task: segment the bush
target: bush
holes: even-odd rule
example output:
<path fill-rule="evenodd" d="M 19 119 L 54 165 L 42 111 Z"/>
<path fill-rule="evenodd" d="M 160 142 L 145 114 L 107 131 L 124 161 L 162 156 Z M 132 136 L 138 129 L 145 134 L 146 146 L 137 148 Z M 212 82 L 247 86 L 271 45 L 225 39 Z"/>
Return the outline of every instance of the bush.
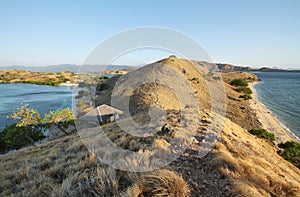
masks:
<path fill-rule="evenodd" d="M 100 76 L 99 79 L 109 79 L 109 77 L 107 76 Z"/>
<path fill-rule="evenodd" d="M 67 135 L 71 132 L 69 128 L 70 126 L 71 130 L 75 125 L 74 121 L 76 118 L 71 109 L 67 108 L 62 109 L 58 111 L 51 111 L 43 117 L 33 108 L 29 108 L 27 103 L 16 110 L 13 114 L 7 117 L 19 121 L 5 128 L 0 132 L 0 153 L 3 153 L 13 149 L 18 149 L 24 146 L 32 144 L 36 141 L 46 137 L 42 134 L 49 129 L 55 130 L 59 130 L 63 135 Z"/>
<path fill-rule="evenodd" d="M 79 88 L 83 88 L 89 85 L 84 82 L 79 82 L 78 86 Z"/>
<path fill-rule="evenodd" d="M 26 83 L 31 84 L 42 85 L 57 86 L 62 82 L 58 81 L 51 81 L 53 80 L 47 81 L 30 81 L 24 80 L 20 80 L 15 82 L 16 83 Z"/>
<path fill-rule="evenodd" d="M 84 90 L 79 90 L 78 95 L 78 96 L 83 97 L 89 96 L 89 92 L 88 92 Z"/>
<path fill-rule="evenodd" d="M 245 79 L 239 78 L 238 79 L 234 79 L 233 82 L 232 80 L 230 84 L 234 86 L 240 86 L 247 87 L 248 85 L 247 81 Z"/>
<path fill-rule="evenodd" d="M 274 134 L 268 132 L 267 130 L 263 129 L 251 129 L 249 132 L 253 135 L 255 135 L 261 138 L 263 138 L 267 139 L 271 141 L 274 141 L 275 139 L 275 138 Z"/>
<path fill-rule="evenodd" d="M 300 143 L 294 142 L 295 141 L 290 141 L 288 142 L 279 144 L 278 146 L 283 149 L 284 149 L 283 151 L 279 153 L 283 158 L 292 163 L 297 167 L 300 169 Z"/>
<path fill-rule="evenodd" d="M 99 91 L 105 90 L 110 88 L 110 86 L 109 85 L 105 83 L 100 83 L 102 84 L 98 84 L 96 90 Z"/>
<path fill-rule="evenodd" d="M 0 132 L 0 153 L 4 153 L 10 150 L 17 149 L 32 144 L 37 141 L 44 138 L 46 136 L 44 136 L 42 131 L 38 129 L 38 127 L 27 126 L 19 127 L 16 123 L 8 126 Z"/>
<path fill-rule="evenodd" d="M 253 93 L 252 90 L 248 87 L 241 87 L 235 90 L 238 92 L 244 92 L 246 94 L 252 94 Z"/>
<path fill-rule="evenodd" d="M 252 99 L 252 96 L 250 94 L 247 94 L 239 96 L 239 98 L 243 98 L 244 100 L 248 100 Z"/>

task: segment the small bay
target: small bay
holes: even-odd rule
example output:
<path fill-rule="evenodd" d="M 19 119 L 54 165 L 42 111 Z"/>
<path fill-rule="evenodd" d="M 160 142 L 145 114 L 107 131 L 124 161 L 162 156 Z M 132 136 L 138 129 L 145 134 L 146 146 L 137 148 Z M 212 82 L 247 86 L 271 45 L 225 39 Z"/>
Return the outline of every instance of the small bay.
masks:
<path fill-rule="evenodd" d="M 42 115 L 48 113 L 52 110 L 53 111 L 65 108 L 67 107 L 72 108 L 73 92 L 72 87 L 58 86 L 51 86 L 30 84 L 16 83 L 12 83 L 8 84 L 0 84 L 0 129 L 14 122 L 12 119 L 5 118 L 14 112 L 18 108 L 24 104 L 28 104 L 28 106 L 35 109 Z"/>

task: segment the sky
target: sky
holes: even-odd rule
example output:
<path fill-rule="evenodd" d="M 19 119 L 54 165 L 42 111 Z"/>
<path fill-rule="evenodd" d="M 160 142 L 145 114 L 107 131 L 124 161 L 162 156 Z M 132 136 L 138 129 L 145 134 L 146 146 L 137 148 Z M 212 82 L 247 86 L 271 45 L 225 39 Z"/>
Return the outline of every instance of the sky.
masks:
<path fill-rule="evenodd" d="M 279 1 L 275 0 L 253 0 L 249 1 L 195 0 L 178 1 L 172 0 L 151 0 L 147 1 L 137 0 L 86 1 L 72 0 L 1 0 L 0 5 L 0 66 L 15 65 L 41 66 L 63 64 L 82 64 L 88 56 L 98 45 L 111 36 L 123 31 L 139 27 L 150 26 L 170 28 L 185 34 L 197 42 L 210 56 L 214 62 L 230 63 L 236 65 L 259 67 L 264 66 L 286 68 L 300 68 L 300 1 L 296 0 Z M 139 54 L 131 55 L 116 62 L 126 64 L 138 64 L 165 57 L 168 53 L 143 52 Z M 136 55 L 140 57 L 135 59 Z"/>

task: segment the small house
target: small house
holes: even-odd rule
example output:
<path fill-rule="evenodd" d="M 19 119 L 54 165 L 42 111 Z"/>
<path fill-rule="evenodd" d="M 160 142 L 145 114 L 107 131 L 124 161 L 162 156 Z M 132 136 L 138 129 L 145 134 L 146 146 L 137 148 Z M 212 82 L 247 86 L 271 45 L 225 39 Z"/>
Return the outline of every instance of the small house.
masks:
<path fill-rule="evenodd" d="M 100 125 L 103 125 L 109 123 L 114 122 L 120 118 L 120 115 L 124 114 L 123 113 L 123 112 L 110 106 L 104 104 L 100 106 L 99 106 L 96 108 L 98 113 L 98 118 Z"/>

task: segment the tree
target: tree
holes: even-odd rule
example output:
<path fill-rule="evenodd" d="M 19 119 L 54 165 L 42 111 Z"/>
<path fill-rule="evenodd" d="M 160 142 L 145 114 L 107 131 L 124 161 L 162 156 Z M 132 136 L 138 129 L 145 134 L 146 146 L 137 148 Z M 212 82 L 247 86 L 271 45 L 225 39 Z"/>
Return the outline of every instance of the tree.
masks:
<path fill-rule="evenodd" d="M 28 103 L 19 108 L 12 114 L 7 118 L 11 118 L 15 120 L 19 120 L 19 122 L 8 126 L 1 131 L 0 132 L 0 152 L 2 153 L 12 149 L 17 149 L 27 145 L 32 144 L 37 141 L 45 137 L 44 132 L 48 129 L 56 129 L 61 131 L 65 135 L 67 135 L 71 132 L 68 132 L 68 128 L 75 125 L 75 120 L 76 118 L 73 112 L 70 108 L 66 108 L 58 111 L 51 111 L 43 117 L 39 114 L 37 110 L 28 107 Z"/>
<path fill-rule="evenodd" d="M 46 114 L 43 119 L 43 123 L 49 128 L 51 127 L 55 127 L 59 129 L 66 135 L 70 134 L 69 133 L 67 130 L 70 126 L 74 126 L 75 124 L 74 122 L 76 118 L 73 112 L 70 108 L 66 108 L 58 111 L 50 111 L 49 114 Z"/>
<path fill-rule="evenodd" d="M 9 116 L 9 118 L 11 118 L 15 120 L 21 120 L 17 124 L 16 126 L 20 127 L 27 126 L 39 125 L 41 123 L 42 119 L 40 115 L 37 110 L 28 107 L 28 104 L 25 104 L 16 110 L 14 113 Z"/>

